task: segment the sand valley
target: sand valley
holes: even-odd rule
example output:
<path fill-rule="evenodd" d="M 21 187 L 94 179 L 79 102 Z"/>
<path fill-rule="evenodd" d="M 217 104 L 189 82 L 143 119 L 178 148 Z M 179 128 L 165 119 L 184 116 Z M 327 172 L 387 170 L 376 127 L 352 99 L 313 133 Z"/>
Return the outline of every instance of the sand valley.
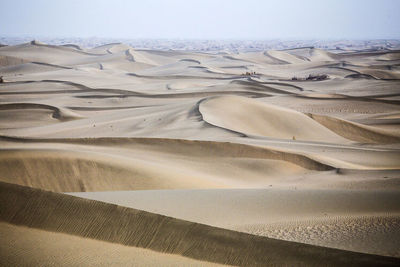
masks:
<path fill-rule="evenodd" d="M 54 45 L 33 41 L 25 43 L 0 47 L 0 145 L 0 265 L 15 266 L 50 265 L 55 266 L 88 265 L 198 266 L 215 265 L 353 265 L 398 266 L 400 262 L 400 54 L 399 47 L 332 49 L 308 47 L 255 51 L 188 51 L 173 49 L 139 49 L 119 42 L 88 48 L 72 45 Z"/>

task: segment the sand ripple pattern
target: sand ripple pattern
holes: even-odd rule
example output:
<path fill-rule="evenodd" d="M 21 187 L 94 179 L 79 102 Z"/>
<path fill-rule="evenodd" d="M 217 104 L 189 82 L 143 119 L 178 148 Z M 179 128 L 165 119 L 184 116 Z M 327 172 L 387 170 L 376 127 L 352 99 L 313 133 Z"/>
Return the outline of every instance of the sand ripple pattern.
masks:
<path fill-rule="evenodd" d="M 103 259 L 104 266 L 113 259 L 121 265 L 129 265 L 134 255 L 151 265 L 167 265 L 174 261 L 179 265 L 227 264 L 248 266 L 255 265 L 400 265 L 398 195 L 400 191 L 400 52 L 392 48 L 382 49 L 327 50 L 305 47 L 276 51 L 208 52 L 138 49 L 122 43 L 112 43 L 89 49 L 76 44 L 58 46 L 33 41 L 13 46 L 0 46 L 0 221 L 0 240 L 8 240 L 0 245 L 0 265 L 91 265 Z M 64 261 L 51 245 L 50 238 L 60 249 L 76 246 L 80 251 Z M 106 246 L 114 253 L 105 260 Z"/>

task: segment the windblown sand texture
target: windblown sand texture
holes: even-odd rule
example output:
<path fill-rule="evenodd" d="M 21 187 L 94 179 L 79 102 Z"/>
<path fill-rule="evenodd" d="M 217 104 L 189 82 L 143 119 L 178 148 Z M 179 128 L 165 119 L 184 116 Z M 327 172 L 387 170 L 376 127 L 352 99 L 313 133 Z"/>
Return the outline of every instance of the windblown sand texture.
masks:
<path fill-rule="evenodd" d="M 87 49 L 74 45 L 56 46 L 33 41 L 25 44 L 0 47 L 0 123 L 0 264 L 10 266 L 133 265 L 152 266 L 259 265 L 361 265 L 400 265 L 400 71 L 400 50 L 327 51 L 308 47 L 288 50 L 234 53 L 223 51 L 218 53 L 142 50 L 118 43 Z"/>

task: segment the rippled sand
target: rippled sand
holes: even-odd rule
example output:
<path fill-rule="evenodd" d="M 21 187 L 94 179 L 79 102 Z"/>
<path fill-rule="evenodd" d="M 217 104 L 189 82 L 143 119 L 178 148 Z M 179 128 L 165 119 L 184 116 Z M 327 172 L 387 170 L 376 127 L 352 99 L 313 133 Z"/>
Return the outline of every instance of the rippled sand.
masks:
<path fill-rule="evenodd" d="M 1 263 L 9 265 L 130 264 L 135 257 L 135 265 L 188 265 L 221 264 L 237 265 L 304 264 L 398 265 L 400 253 L 400 123 L 400 73 L 398 68 L 400 52 L 396 50 L 327 51 L 310 47 L 275 51 L 232 53 L 142 50 L 122 44 L 111 44 L 89 49 L 72 46 L 54 46 L 34 41 L 26 44 L 0 47 L 0 73 L 4 81 L 0 86 L 0 188 L 2 192 L 0 206 Z M 55 244 L 73 254 L 64 259 L 51 245 Z M 35 245 L 38 241 L 41 245 L 39 251 Z"/>

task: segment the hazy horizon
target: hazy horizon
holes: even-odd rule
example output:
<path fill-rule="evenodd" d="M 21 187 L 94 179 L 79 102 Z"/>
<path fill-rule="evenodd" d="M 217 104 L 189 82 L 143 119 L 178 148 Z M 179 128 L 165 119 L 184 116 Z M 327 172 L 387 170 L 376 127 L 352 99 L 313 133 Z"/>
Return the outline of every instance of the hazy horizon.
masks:
<path fill-rule="evenodd" d="M 314 0 L 300 1 L 228 1 L 224 0 L 218 1 L 205 0 L 201 1 L 185 1 L 179 0 L 163 1 L 159 0 L 139 1 L 129 1 L 119 0 L 111 2 L 103 0 L 99 1 L 57 1 L 43 0 L 37 1 L 3 0 L 0 12 L 0 36 L 26 36 L 91 38 L 89 37 L 124 39 L 201 39 L 268 40 L 272 39 L 295 40 L 311 40 L 320 39 L 327 40 L 350 39 L 400 39 L 400 18 L 397 14 L 400 9 L 400 1 L 387 0 L 381 1 L 318 1 Z"/>

